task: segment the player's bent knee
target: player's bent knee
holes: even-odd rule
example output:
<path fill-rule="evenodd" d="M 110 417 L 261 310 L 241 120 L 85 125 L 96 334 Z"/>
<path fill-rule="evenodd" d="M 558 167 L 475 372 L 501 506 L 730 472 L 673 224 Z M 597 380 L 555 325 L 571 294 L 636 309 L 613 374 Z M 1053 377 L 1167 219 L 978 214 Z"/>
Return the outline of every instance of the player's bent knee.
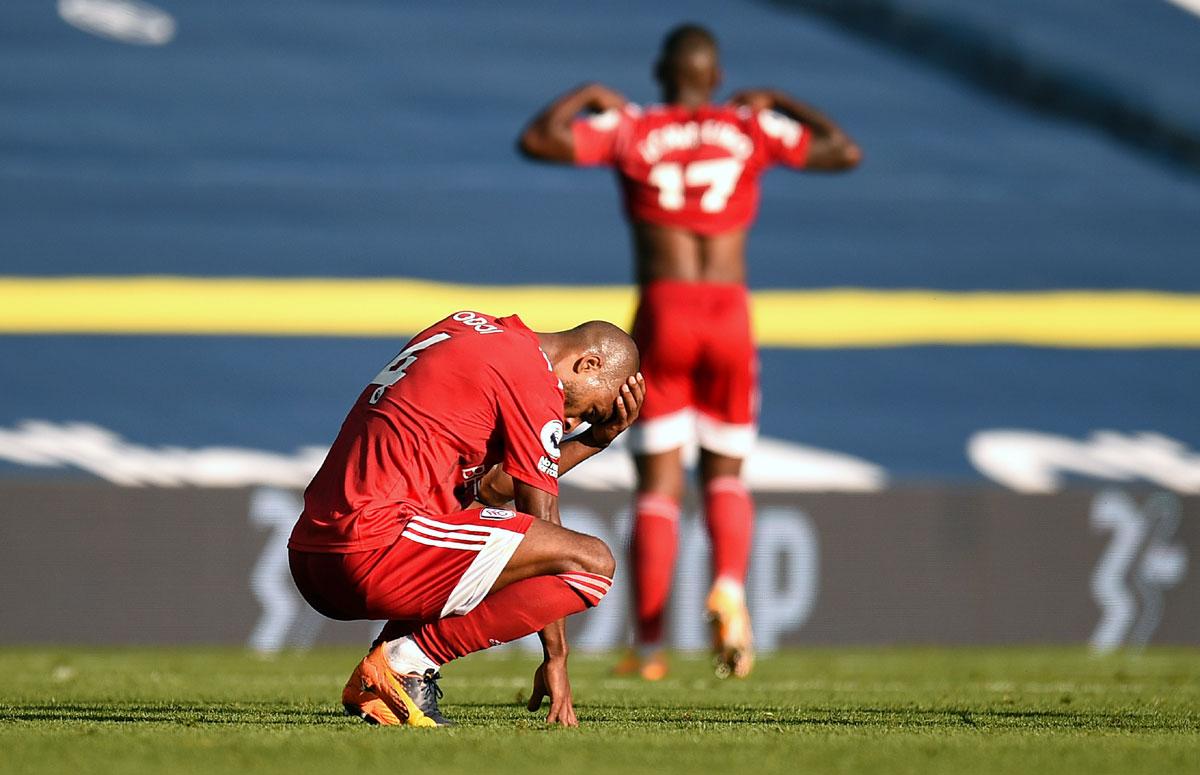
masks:
<path fill-rule="evenodd" d="M 588 535 L 588 540 L 581 557 L 581 569 L 586 572 L 603 576 L 611 579 L 615 572 L 616 563 L 612 551 L 604 541 Z"/>
<path fill-rule="evenodd" d="M 597 537 L 541 522 L 535 522 L 514 556 L 520 574 L 511 579 L 524 578 L 530 575 L 583 573 L 596 575 L 611 579 L 615 571 L 615 561 L 612 551 L 605 542 Z"/>
<path fill-rule="evenodd" d="M 574 561 L 575 568 L 559 573 L 558 577 L 579 594 L 589 608 L 599 604 L 611 587 L 613 574 L 615 570 L 615 560 L 609 547 L 601 540 L 591 536 L 582 535 L 577 543 Z"/>

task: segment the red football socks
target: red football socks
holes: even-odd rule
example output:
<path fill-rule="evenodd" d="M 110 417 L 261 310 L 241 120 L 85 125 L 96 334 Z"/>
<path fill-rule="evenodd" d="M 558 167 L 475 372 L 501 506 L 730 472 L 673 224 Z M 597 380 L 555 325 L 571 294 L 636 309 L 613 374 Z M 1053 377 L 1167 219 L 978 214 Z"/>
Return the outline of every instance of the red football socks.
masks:
<path fill-rule="evenodd" d="M 448 617 L 422 626 L 411 635 L 412 639 L 428 658 L 439 664 L 540 631 L 548 624 L 597 604 L 611 586 L 611 579 L 594 574 L 578 572 L 553 576 L 541 576 L 518 581 L 488 596 L 475 608 L 465 615 Z"/>
<path fill-rule="evenodd" d="M 713 581 L 724 579 L 744 586 L 753 533 L 753 503 L 749 493 L 738 476 L 723 476 L 711 480 L 705 488 L 705 514 L 712 547 L 713 571 Z"/>
<path fill-rule="evenodd" d="M 631 545 L 636 615 L 636 636 L 640 645 L 656 645 L 662 641 L 665 607 L 672 579 L 677 549 L 680 506 L 673 498 L 652 492 L 638 495 L 635 507 L 635 521 Z"/>

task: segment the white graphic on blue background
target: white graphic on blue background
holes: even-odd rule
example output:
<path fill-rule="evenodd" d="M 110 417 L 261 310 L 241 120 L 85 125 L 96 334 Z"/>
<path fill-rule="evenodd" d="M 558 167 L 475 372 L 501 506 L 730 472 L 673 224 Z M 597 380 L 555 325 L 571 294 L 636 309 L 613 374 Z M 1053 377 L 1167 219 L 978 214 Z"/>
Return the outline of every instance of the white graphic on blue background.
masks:
<path fill-rule="evenodd" d="M 1139 507 L 1132 497 L 1118 490 L 1105 490 L 1094 499 L 1089 520 L 1094 529 L 1110 532 L 1112 537 L 1091 578 L 1092 595 L 1102 612 L 1101 619 L 1091 637 L 1091 646 L 1098 651 L 1108 651 L 1124 645 L 1140 647 L 1148 643 L 1160 623 L 1164 607 L 1164 593 L 1181 582 L 1186 575 L 1188 560 L 1185 548 L 1174 540 L 1180 520 L 1180 504 L 1177 495 L 1161 492 L 1153 494 Z"/>

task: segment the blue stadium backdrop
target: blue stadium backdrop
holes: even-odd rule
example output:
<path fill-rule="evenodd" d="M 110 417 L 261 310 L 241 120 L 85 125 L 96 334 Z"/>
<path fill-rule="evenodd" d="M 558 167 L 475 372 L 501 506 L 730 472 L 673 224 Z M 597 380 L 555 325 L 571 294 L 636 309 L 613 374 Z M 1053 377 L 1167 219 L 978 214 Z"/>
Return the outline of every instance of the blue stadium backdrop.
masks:
<path fill-rule="evenodd" d="M 1200 545 L 1200 411 L 1200 14 L 1192 0 L 1008 0 L 983 7 L 940 0 L 560 4 L 464 2 L 8 0 L 0 8 L 0 579 L 46 591 L 27 605 L 3 595 L 3 641 L 245 642 L 260 648 L 364 635 L 306 618 L 287 585 L 278 542 L 303 487 L 355 395 L 412 330 L 394 320 L 432 289 L 531 320 L 628 314 L 629 242 L 608 174 L 538 166 L 519 159 L 513 145 L 524 120 L 553 95 L 584 80 L 603 80 L 640 103 L 656 99 L 650 66 L 662 32 L 685 18 L 712 26 L 722 43 L 728 87 L 776 84 L 829 111 L 856 137 L 867 155 L 861 169 L 844 177 L 770 173 L 750 251 L 752 289 L 777 305 L 762 317 L 763 440 L 747 475 L 761 496 L 756 603 L 762 643 L 1087 641 L 1101 648 L 1158 641 L 1200 643 L 1200 587 L 1188 559 Z M 581 522 L 621 543 L 631 469 L 619 450 L 585 467 L 565 499 Z M 703 584 L 705 546 L 697 527 L 685 552 L 674 638 L 681 647 L 701 645 L 690 615 Z M 184 536 L 195 537 L 194 577 L 159 586 L 161 559 Z M 622 602 L 592 622 L 586 644 L 611 647 L 623 639 Z M 99 590 L 82 603 L 42 576 L 51 557 L 69 578 Z M 336 315 L 368 287 L 382 288 L 343 330 Z M 192 624 L 158 625 L 149 611 L 182 610 Z M 896 582 L 876 588 L 865 580 L 883 566 Z M 312 295 L 298 294 L 287 278 L 313 278 Z M 73 616 L 95 619 L 97 628 L 69 628 Z M 848 314 L 858 338 L 839 339 Z M 957 630 L 938 611 L 962 611 Z M 120 595 L 141 605 L 104 608 Z"/>

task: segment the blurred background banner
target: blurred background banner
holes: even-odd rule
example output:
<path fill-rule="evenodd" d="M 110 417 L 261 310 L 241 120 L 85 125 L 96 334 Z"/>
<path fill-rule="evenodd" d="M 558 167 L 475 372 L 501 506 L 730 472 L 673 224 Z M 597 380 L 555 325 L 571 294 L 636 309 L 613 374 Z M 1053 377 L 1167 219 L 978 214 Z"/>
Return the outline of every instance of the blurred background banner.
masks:
<path fill-rule="evenodd" d="M 989 488 L 906 488 L 879 494 L 760 494 L 748 592 L 757 643 L 766 652 L 782 646 L 864 644 L 1012 644 L 1089 642 L 1099 650 L 1156 643 L 1200 643 L 1200 576 L 1189 570 L 1188 550 L 1200 544 L 1200 499 L 1146 491 L 1072 491 L 1055 495 L 1020 495 Z M 202 489 L 122 488 L 100 483 L 4 482 L 0 496 L 23 520 L 6 519 L 0 527 L 0 562 L 6 582 L 0 643 L 239 643 L 264 651 L 322 643 L 369 643 L 380 624 L 331 622 L 310 610 L 290 583 L 285 543 L 301 504 L 298 491 L 274 488 Z M 703 650 L 708 644 L 703 612 L 708 588 L 708 548 L 701 522 L 688 512 L 681 532 L 680 563 L 668 618 L 670 645 Z M 564 523 L 621 547 L 627 532 L 629 500 L 625 495 L 565 489 Z M 572 621 L 577 649 L 612 649 L 626 643 L 629 576 L 618 574 L 614 593 L 599 607 Z"/>
<path fill-rule="evenodd" d="M 282 529 L 355 395 L 416 328 L 460 307 L 522 315 L 537 327 L 605 316 L 627 324 L 633 298 L 628 240 L 613 182 L 605 173 L 538 166 L 518 158 L 513 143 L 525 120 L 557 92 L 596 79 L 645 104 L 657 98 L 650 70 L 662 33 L 684 19 L 710 25 L 722 43 L 727 89 L 777 84 L 830 113 L 864 148 L 865 163 L 849 176 L 768 174 L 748 260 L 762 350 L 763 438 L 746 474 L 760 498 L 755 590 L 760 640 L 770 643 L 1091 641 L 1099 647 L 1150 642 L 1196 643 L 1195 496 L 1200 493 L 1200 80 L 1200 15 L 1188 0 L 1009 0 L 984 5 L 927 0 L 563 4 L 459 2 L 11 0 L 0 5 L 0 576 L 4 642 L 246 642 L 261 648 L 353 637 L 371 628 L 322 624 L 282 591 Z M 618 545 L 633 472 L 619 449 L 580 469 L 563 505 Z M 623 594 L 588 619 L 587 645 L 613 646 L 624 630 Z M 677 606 L 695 606 L 704 582 L 703 539 L 692 530 Z M 702 635 L 679 625 L 676 644 L 702 646 Z"/>

